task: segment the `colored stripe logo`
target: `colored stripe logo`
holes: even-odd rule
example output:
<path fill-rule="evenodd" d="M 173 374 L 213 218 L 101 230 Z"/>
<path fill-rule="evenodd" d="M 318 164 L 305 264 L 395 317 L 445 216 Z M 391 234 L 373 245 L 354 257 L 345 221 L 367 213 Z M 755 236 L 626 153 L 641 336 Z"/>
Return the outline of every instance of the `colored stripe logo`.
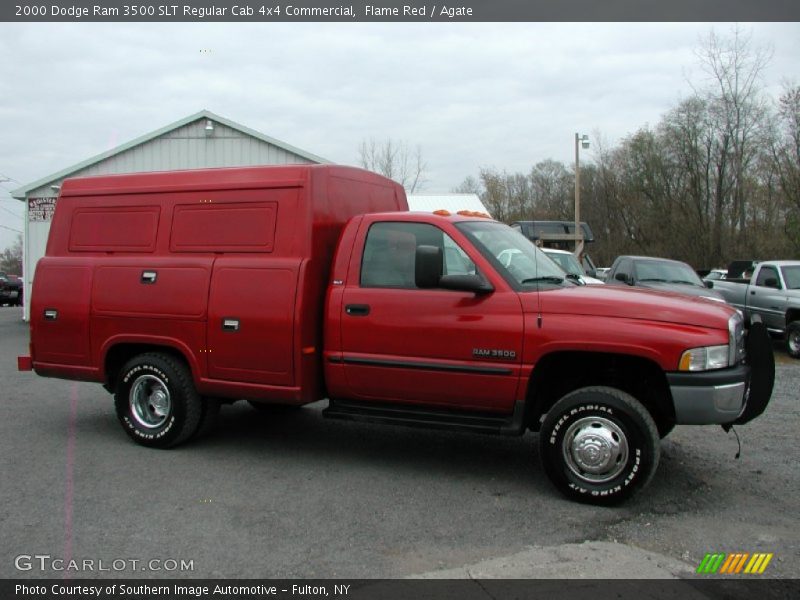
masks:
<path fill-rule="evenodd" d="M 707 553 L 696 570 L 696 573 L 703 574 L 763 574 L 774 555 L 773 553 Z"/>

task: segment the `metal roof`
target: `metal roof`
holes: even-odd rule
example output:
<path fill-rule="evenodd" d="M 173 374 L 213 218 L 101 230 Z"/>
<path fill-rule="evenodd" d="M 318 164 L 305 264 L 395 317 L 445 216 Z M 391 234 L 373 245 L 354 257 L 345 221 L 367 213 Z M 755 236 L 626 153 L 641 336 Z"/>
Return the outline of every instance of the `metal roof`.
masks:
<path fill-rule="evenodd" d="M 155 139 L 179 128 L 202 119 L 208 119 L 239 131 L 247 135 L 316 163 L 328 164 L 330 161 L 227 119 L 207 110 L 202 110 L 198 112 L 116 147 L 78 163 L 56 173 L 52 174 L 12 191 L 12 197 L 23 201 L 28 192 L 47 185 L 52 182 L 58 181 L 118 154 Z"/>
<path fill-rule="evenodd" d="M 482 212 L 489 214 L 489 212 L 476 194 L 468 193 L 450 193 L 448 194 L 412 194 L 407 196 L 408 203 L 410 211 L 433 212 L 440 209 L 447 210 L 453 213 L 463 210 Z"/>

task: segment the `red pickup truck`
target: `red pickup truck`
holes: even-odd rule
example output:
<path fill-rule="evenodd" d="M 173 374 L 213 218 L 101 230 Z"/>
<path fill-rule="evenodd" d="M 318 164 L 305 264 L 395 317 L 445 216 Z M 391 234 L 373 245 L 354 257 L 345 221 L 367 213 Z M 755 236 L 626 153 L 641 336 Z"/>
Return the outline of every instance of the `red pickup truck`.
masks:
<path fill-rule="evenodd" d="M 731 424 L 747 422 L 765 409 L 771 394 L 775 368 L 767 333 L 757 325 L 745 335 L 739 312 L 723 304 L 658 292 L 575 284 L 521 233 L 479 214 L 409 213 L 403 188 L 390 180 L 359 169 L 328 165 L 237 168 L 124 175 L 67 180 L 62 186 L 44 258 L 38 264 L 33 282 L 30 356 L 19 357 L 19 368 L 45 376 L 101 382 L 113 396 L 123 429 L 142 446 L 174 447 L 207 428 L 223 400 L 300 405 L 327 398 L 326 417 L 510 435 L 538 430 L 541 460 L 550 479 L 566 496 L 588 502 L 615 503 L 646 485 L 657 469 L 660 439 L 677 424 Z"/>

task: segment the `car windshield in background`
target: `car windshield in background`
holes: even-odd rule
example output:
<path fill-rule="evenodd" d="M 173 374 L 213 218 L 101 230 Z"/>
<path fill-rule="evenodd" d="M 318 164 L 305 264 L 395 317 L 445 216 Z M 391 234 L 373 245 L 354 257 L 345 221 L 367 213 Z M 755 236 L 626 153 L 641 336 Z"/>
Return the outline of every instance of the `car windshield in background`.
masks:
<path fill-rule="evenodd" d="M 800 265 L 796 266 L 783 266 L 781 269 L 787 288 L 788 289 L 800 289 Z"/>
<path fill-rule="evenodd" d="M 709 280 L 720 280 L 724 279 L 724 273 L 720 271 L 711 271 L 702 279 Z"/>
<path fill-rule="evenodd" d="M 570 254 L 552 253 L 545 251 L 543 252 L 566 272 L 572 274 L 582 277 L 585 275 L 574 255 Z"/>
<path fill-rule="evenodd" d="M 683 264 L 663 261 L 641 261 L 636 264 L 637 277 L 638 281 L 645 282 L 658 282 L 704 286 L 699 277 L 690 267 Z"/>
<path fill-rule="evenodd" d="M 565 273 L 521 233 L 503 224 L 492 222 L 479 222 L 472 221 L 459 223 L 457 227 L 473 242 L 478 249 L 510 283 L 514 283 L 517 287 L 531 289 L 540 284 L 561 285 L 565 282 Z"/>

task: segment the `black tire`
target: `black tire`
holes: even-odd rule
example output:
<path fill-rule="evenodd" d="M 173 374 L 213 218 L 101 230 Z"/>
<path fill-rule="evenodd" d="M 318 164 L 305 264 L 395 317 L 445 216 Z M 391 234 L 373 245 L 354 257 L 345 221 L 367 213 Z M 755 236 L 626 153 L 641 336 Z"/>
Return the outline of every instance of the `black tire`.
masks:
<path fill-rule="evenodd" d="M 786 340 L 786 349 L 789 356 L 796 358 L 800 358 L 800 321 L 793 321 L 788 324 L 785 334 Z"/>
<path fill-rule="evenodd" d="M 561 398 L 549 411 L 539 433 L 540 456 L 545 472 L 558 490 L 571 499 L 592 504 L 608 505 L 620 502 L 646 486 L 656 471 L 660 455 L 659 432 L 650 414 L 639 402 L 627 393 L 608 387 L 590 387 L 577 390 Z M 576 447 L 582 440 L 584 453 L 576 452 Z"/>
<path fill-rule="evenodd" d="M 127 362 L 119 374 L 115 395 L 115 408 L 121 424 L 130 437 L 141 445 L 154 448 L 166 448 L 173 447 L 185 441 L 198 431 L 203 413 L 203 404 L 194 386 L 190 371 L 183 362 L 170 355 L 161 353 L 145 353 L 137 356 Z"/>
<path fill-rule="evenodd" d="M 192 434 L 191 439 L 198 439 L 210 433 L 214 428 L 217 422 L 221 404 L 220 400 L 216 398 L 206 397 L 201 397 L 202 408 L 200 420 L 196 432 Z"/>
<path fill-rule="evenodd" d="M 660 440 L 663 439 L 673 431 L 676 424 L 667 422 L 662 420 L 657 425 Z"/>

